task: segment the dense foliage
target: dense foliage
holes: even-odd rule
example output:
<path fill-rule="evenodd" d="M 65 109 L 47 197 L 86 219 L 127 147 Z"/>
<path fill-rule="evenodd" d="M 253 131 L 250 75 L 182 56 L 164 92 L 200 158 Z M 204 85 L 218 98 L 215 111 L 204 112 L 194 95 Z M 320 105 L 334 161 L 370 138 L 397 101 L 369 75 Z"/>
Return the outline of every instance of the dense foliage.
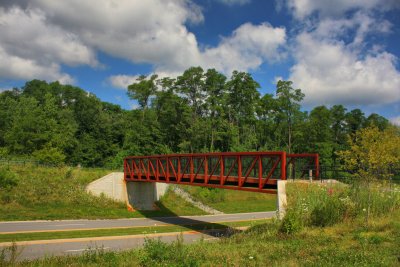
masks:
<path fill-rule="evenodd" d="M 128 96 L 139 103 L 138 109 L 127 111 L 116 105 L 100 101 L 96 96 L 74 86 L 35 80 L 26 83 L 22 88 L 0 93 L 0 157 L 34 158 L 42 162 L 59 163 L 87 166 L 99 166 L 120 167 L 125 155 L 142 155 L 178 152 L 236 151 L 284 150 L 294 152 L 318 152 L 322 157 L 322 163 L 331 164 L 337 160 L 336 151 L 347 148 L 346 136 L 372 124 L 382 130 L 390 125 L 386 119 L 376 114 L 371 114 L 367 119 L 361 110 L 357 109 L 349 111 L 342 105 L 316 107 L 308 113 L 302 109 L 300 104 L 304 96 L 300 89 L 293 88 L 291 81 L 278 81 L 275 95 L 270 94 L 260 95 L 259 85 L 248 73 L 234 71 L 230 79 L 213 69 L 205 71 L 199 67 L 192 67 L 176 78 L 160 78 L 156 75 L 139 77 L 136 82 L 128 87 Z"/>

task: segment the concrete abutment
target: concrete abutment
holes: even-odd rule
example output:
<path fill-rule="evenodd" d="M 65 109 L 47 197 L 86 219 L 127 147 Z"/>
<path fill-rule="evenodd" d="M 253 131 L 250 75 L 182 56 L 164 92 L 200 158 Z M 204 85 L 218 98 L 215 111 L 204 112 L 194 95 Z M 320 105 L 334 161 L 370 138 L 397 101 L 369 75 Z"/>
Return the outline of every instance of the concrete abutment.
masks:
<path fill-rule="evenodd" d="M 87 186 L 86 191 L 98 196 L 103 194 L 112 199 L 126 203 L 128 207 L 140 210 L 153 210 L 157 208 L 154 204 L 157 201 L 167 192 L 168 184 L 161 183 L 139 182 L 125 182 L 123 172 L 114 172 L 116 173 L 111 173 L 99 179 L 94 181 Z"/>

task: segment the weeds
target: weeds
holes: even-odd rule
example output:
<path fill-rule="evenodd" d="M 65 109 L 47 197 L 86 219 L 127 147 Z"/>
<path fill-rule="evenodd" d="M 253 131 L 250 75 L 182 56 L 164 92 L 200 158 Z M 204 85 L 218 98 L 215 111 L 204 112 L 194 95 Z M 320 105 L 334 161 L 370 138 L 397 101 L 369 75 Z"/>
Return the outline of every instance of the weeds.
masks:
<path fill-rule="evenodd" d="M 170 244 L 165 243 L 158 239 L 146 239 L 144 245 L 141 255 L 139 259 L 140 265 L 145 266 L 199 266 L 198 261 L 196 256 L 192 254 L 188 246 L 183 245 L 183 236 L 181 235 L 177 237 L 177 240 Z"/>
<path fill-rule="evenodd" d="M 373 188 L 367 190 L 363 185 L 359 184 L 346 185 L 342 184 L 328 184 L 330 185 L 298 183 L 292 184 L 288 183 L 287 187 L 289 200 L 289 207 L 286 215 L 281 224 L 280 231 L 287 234 L 298 232 L 306 226 L 316 226 L 320 227 L 331 226 L 342 221 L 350 221 L 356 218 L 365 216 L 368 206 L 370 207 L 371 216 L 375 217 L 387 214 L 395 210 L 400 208 L 400 194 L 393 190 L 389 190 L 384 184 L 374 184 Z"/>
<path fill-rule="evenodd" d="M 13 242 L 12 246 L 4 248 L 0 250 L 0 267 L 11 266 L 16 264 L 18 258 L 22 251 L 22 249 L 18 248 L 16 244 L 14 243 Z"/>

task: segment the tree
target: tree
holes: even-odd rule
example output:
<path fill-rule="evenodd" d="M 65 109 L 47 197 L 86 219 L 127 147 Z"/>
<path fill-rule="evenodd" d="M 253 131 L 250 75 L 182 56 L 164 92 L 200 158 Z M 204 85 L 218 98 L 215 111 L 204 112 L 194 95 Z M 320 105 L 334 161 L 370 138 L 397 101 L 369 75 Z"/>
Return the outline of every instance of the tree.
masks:
<path fill-rule="evenodd" d="M 185 72 L 180 76 L 178 76 L 175 84 L 178 93 L 182 93 L 189 100 L 189 104 L 192 108 L 192 118 L 195 120 L 201 115 L 202 111 L 202 106 L 204 102 L 205 96 L 205 91 L 204 84 L 205 86 L 204 77 L 204 70 L 200 67 L 192 67 L 184 71 Z"/>
<path fill-rule="evenodd" d="M 306 138 L 309 144 L 307 149 L 311 152 L 320 154 L 322 164 L 331 164 L 332 157 L 334 144 L 333 141 L 333 135 L 331 127 L 332 123 L 332 116 L 330 110 L 323 106 L 318 106 L 313 109 L 310 113 L 307 128 Z"/>
<path fill-rule="evenodd" d="M 346 114 L 345 118 L 347 129 L 347 133 L 349 134 L 353 134 L 364 126 L 365 122 L 366 118 L 365 120 L 364 113 L 359 109 L 354 109 L 352 110 Z"/>
<path fill-rule="evenodd" d="M 233 71 L 231 78 L 226 84 L 227 93 L 226 98 L 226 109 L 229 123 L 237 126 L 239 131 L 238 134 L 240 146 L 240 150 L 255 150 L 258 142 L 254 142 L 256 134 L 256 108 L 259 101 L 260 94 L 257 89 L 261 86 L 252 78 L 250 74 L 243 72 Z"/>
<path fill-rule="evenodd" d="M 224 114 L 224 103 L 226 91 L 225 88 L 226 76 L 218 72 L 214 69 L 208 69 L 205 75 L 205 89 L 207 94 L 206 103 L 205 103 L 208 114 L 210 121 L 210 127 L 211 129 L 209 150 L 212 152 L 215 150 L 215 140 L 221 140 L 220 131 Z"/>
<path fill-rule="evenodd" d="M 301 91 L 301 89 L 293 89 L 291 81 L 284 81 L 280 80 L 277 84 L 277 88 L 276 92 L 278 104 L 281 114 L 287 125 L 287 144 L 288 152 L 291 153 L 292 149 L 293 126 L 295 122 L 296 115 L 300 112 L 300 106 L 299 102 L 301 102 L 305 95 Z"/>
<path fill-rule="evenodd" d="M 272 94 L 266 94 L 261 98 L 260 98 L 259 102 L 256 106 L 257 110 L 258 121 L 258 139 L 259 145 L 262 150 L 275 150 L 275 136 L 276 138 L 275 131 L 275 119 L 277 112 L 277 102 L 275 98 L 274 98 Z"/>
<path fill-rule="evenodd" d="M 141 118 L 144 118 L 144 113 L 147 108 L 148 108 L 149 104 L 149 100 L 152 95 L 154 95 L 157 89 L 156 80 L 158 77 L 158 75 L 152 75 L 148 80 L 146 75 L 141 75 L 140 77 L 135 80 L 139 81 L 128 86 L 128 91 L 127 93 L 130 98 L 133 99 L 137 100 L 139 105 L 143 111 L 143 117 Z"/>
<path fill-rule="evenodd" d="M 400 134 L 398 129 L 394 127 L 388 128 L 381 132 L 376 126 L 372 126 L 356 131 L 351 137 L 349 136 L 348 141 L 350 146 L 349 150 L 338 152 L 339 157 L 342 159 L 347 169 L 354 171 L 355 178 L 366 184 L 368 192 L 368 202 L 366 218 L 367 224 L 370 211 L 370 194 L 370 185 L 372 181 L 379 179 L 384 179 L 389 177 L 392 175 L 391 168 L 400 168 Z"/>
<path fill-rule="evenodd" d="M 375 113 L 371 113 L 367 118 L 365 122 L 365 126 L 367 127 L 371 126 L 375 126 L 379 128 L 381 131 L 385 129 L 389 126 L 389 121 L 385 118 Z"/>

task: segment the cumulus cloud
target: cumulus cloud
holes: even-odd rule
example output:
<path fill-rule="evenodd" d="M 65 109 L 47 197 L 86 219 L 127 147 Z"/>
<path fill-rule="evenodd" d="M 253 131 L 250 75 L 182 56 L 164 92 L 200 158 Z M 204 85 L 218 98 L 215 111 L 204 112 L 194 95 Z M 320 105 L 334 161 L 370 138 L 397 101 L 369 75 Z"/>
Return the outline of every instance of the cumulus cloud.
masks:
<path fill-rule="evenodd" d="M 322 17 L 337 17 L 342 15 L 348 11 L 357 9 L 366 10 L 376 9 L 381 10 L 387 10 L 391 8 L 400 8 L 400 2 L 396 0 L 388 0 L 384 1 L 378 0 L 334 0 L 336 1 L 328 0 L 284 0 L 286 4 L 289 9 L 297 19 L 303 19 L 308 16 L 316 12 Z"/>
<path fill-rule="evenodd" d="M 251 0 L 216 0 L 222 3 L 230 6 L 237 5 L 242 5 L 247 4 L 251 2 Z"/>
<path fill-rule="evenodd" d="M 206 47 L 205 49 L 197 51 L 196 57 L 186 61 L 185 64 L 177 66 L 165 65 L 156 65 L 155 72 L 161 77 L 175 77 L 181 74 L 182 71 L 192 66 L 200 66 L 204 68 L 214 68 L 228 75 L 234 70 L 247 71 L 256 69 L 262 64 L 266 62 L 272 63 L 282 60 L 285 56 L 285 52 L 281 51 L 285 49 L 286 41 L 286 33 L 285 28 L 278 27 L 274 27 L 269 24 L 265 23 L 258 25 L 254 25 L 249 23 L 245 23 L 233 31 L 232 35 L 221 39 L 220 43 L 214 47 Z M 125 88 L 135 80 L 137 76 L 133 75 L 114 75 L 107 80 L 114 86 L 120 88 Z"/>
<path fill-rule="evenodd" d="M 302 89 L 306 95 L 305 102 L 310 105 L 321 104 L 359 104 L 364 105 L 393 103 L 400 100 L 400 73 L 396 68 L 397 57 L 383 50 L 378 45 L 370 48 L 365 47 L 365 39 L 371 32 L 378 33 L 387 33 L 390 29 L 390 25 L 384 21 L 378 21 L 364 14 L 358 13 L 353 18 L 334 20 L 328 19 L 320 21 L 312 31 L 304 31 L 296 37 L 296 43 L 292 50 L 296 63 L 291 69 L 290 79 L 294 84 Z M 347 43 L 343 41 L 343 36 L 353 36 L 352 40 Z"/>
<path fill-rule="evenodd" d="M 13 89 L 11 88 L 0 88 L 0 93 L 7 91 L 11 91 Z"/>
<path fill-rule="evenodd" d="M 57 80 L 64 84 L 73 83 L 74 79 L 69 75 L 61 72 L 59 65 L 55 63 L 51 63 L 48 65 L 43 65 L 39 63 L 32 59 L 23 58 L 18 56 L 11 55 L 7 53 L 0 46 L 0 77 L 4 77 L 10 79 L 43 79 L 51 80 L 52 81 Z"/>
<path fill-rule="evenodd" d="M 47 24 L 45 14 L 38 9 L 23 10 L 17 7 L 13 7 L 6 9 L 0 7 L 0 57 L 2 63 L 0 67 L 0 77 L 23 79 L 39 78 L 59 80 L 61 82 L 72 82 L 72 78 L 68 74 L 62 73 L 60 64 L 64 64 L 73 66 L 85 64 L 95 66 L 97 62 L 93 51 L 81 42 L 77 36 L 71 33 L 65 31 L 59 27 Z"/>
<path fill-rule="evenodd" d="M 390 122 L 395 125 L 398 126 L 400 126 L 400 116 L 396 116 L 398 117 L 394 117 L 390 118 Z"/>
<path fill-rule="evenodd" d="M 113 75 L 108 78 L 109 83 L 113 86 L 117 88 L 123 89 L 127 89 L 128 86 L 133 83 L 137 81 L 135 80 L 140 76 L 136 75 Z"/>
<path fill-rule="evenodd" d="M 231 36 L 222 39 L 218 46 L 214 47 L 206 48 L 203 54 L 203 65 L 215 68 L 226 73 L 229 73 L 233 70 L 253 70 L 257 68 L 266 61 L 271 63 L 280 60 L 284 57 L 284 53 L 280 50 L 286 43 L 286 33 L 285 28 L 277 27 L 275 28 L 266 23 L 255 25 L 249 23 L 245 23 L 236 29 Z"/>
<path fill-rule="evenodd" d="M 63 64 L 74 66 L 81 65 L 98 66 L 95 51 L 101 51 L 109 55 L 129 60 L 134 63 L 148 63 L 153 65 L 154 71 L 163 75 L 177 74 L 191 66 L 213 67 L 228 74 L 234 69 L 245 71 L 255 69 L 265 62 L 274 62 L 283 58 L 277 51 L 286 43 L 286 33 L 284 28 L 275 28 L 266 23 L 258 25 L 247 23 L 239 27 L 229 36 L 222 38 L 218 46 L 200 48 L 195 35 L 187 29 L 186 24 L 200 23 L 204 20 L 201 8 L 189 0 L 126 0 L 122 1 L 90 0 L 83 2 L 79 0 L 63 1 L 37 0 L 28 1 L 20 0 L 18 1 L 5 1 L 0 9 L 1 24 L 0 33 L 2 37 L 0 45 L 3 58 L 17 66 L 22 66 L 21 71 L 17 72 L 17 68 L 11 68 L 12 72 L 1 69 L 0 77 L 28 79 L 33 77 L 50 79 L 54 78 L 67 81 L 72 79 L 60 69 Z M 120 87 L 125 85 L 128 80 L 128 76 L 118 76 L 110 79 L 111 84 Z M 243 4 L 247 1 L 224 1 L 231 4 Z"/>
<path fill-rule="evenodd" d="M 83 1 L 78 0 L 62 1 L 34 0 L 36 6 L 46 11 L 49 22 L 77 35 L 87 44 L 110 55 L 130 60 L 135 63 L 150 63 L 159 66 L 175 66 L 179 68 L 196 59 L 198 55 L 197 41 L 194 35 L 186 29 L 185 23 L 200 23 L 203 19 L 200 8 L 189 1 L 179 0 L 146 0 L 104 1 L 94 0 Z"/>

